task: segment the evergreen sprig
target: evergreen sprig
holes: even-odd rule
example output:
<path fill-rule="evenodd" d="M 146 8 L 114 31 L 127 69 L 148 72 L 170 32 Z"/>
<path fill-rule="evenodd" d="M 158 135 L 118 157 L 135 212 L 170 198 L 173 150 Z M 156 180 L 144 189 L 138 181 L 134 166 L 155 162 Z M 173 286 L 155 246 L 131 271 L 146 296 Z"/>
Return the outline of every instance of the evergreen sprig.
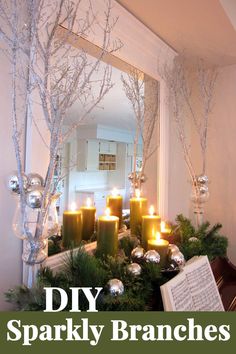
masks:
<path fill-rule="evenodd" d="M 174 232 L 175 237 L 178 241 L 177 243 L 181 251 L 184 255 L 186 260 L 187 260 L 197 255 L 207 255 L 210 261 L 211 260 L 218 256 L 225 257 L 227 251 L 228 241 L 226 237 L 221 235 L 219 232 L 222 227 L 222 225 L 218 223 L 210 227 L 210 223 L 208 221 L 204 223 L 197 229 L 193 226 L 191 220 L 187 218 L 181 214 L 176 217 L 176 225 L 173 227 L 175 231 Z"/>

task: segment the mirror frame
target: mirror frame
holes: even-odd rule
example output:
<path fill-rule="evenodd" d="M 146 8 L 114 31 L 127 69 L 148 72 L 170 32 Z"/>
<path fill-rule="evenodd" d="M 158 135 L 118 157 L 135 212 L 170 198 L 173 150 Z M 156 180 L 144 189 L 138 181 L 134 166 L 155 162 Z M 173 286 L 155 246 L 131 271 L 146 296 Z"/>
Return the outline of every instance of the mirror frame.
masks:
<path fill-rule="evenodd" d="M 169 180 L 169 114 L 167 102 L 167 88 L 165 83 L 158 72 L 158 67 L 167 62 L 171 65 L 172 62 L 177 53 L 136 18 L 119 4 L 114 0 L 112 0 L 112 16 L 117 17 L 118 20 L 111 34 L 112 40 L 118 38 L 123 43 L 123 47 L 118 51 L 114 53 L 114 57 L 123 61 L 145 73 L 160 82 L 160 145 L 159 164 L 157 163 L 159 178 L 159 182 L 157 186 L 158 196 L 157 204 L 159 208 L 159 212 L 162 218 L 168 220 L 169 214 L 168 202 L 169 198 L 168 192 Z M 49 157 L 48 149 L 46 148 L 39 151 L 37 141 L 41 140 L 38 130 L 40 128 L 41 133 L 47 140 L 48 133 L 46 125 L 40 115 L 40 111 L 35 114 L 37 120 L 36 124 L 28 121 L 26 125 L 26 152 L 25 159 L 26 173 L 32 171 L 42 174 L 45 174 Z M 105 4 L 104 0 L 92 0 L 93 8 L 98 20 L 103 18 L 105 8 Z M 93 34 L 89 37 L 85 39 L 98 46 L 102 39 L 99 33 Z M 86 10 L 86 6 L 90 0 L 84 0 L 81 4 L 80 17 Z M 41 157 L 39 162 L 38 156 Z"/>

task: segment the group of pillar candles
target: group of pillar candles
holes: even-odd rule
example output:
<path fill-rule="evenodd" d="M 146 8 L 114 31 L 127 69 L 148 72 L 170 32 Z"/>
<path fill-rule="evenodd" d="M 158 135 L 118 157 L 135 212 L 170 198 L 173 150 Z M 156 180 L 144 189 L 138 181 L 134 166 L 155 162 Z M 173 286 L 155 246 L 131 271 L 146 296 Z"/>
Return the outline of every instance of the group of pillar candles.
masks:
<path fill-rule="evenodd" d="M 140 196 L 140 191 L 136 190 L 136 196 L 130 199 L 130 227 L 131 235 L 142 234 L 141 240 L 142 246 L 145 250 L 155 250 L 160 254 L 161 260 L 160 264 L 164 266 L 167 260 L 168 255 L 169 237 L 171 230 L 165 227 L 165 223 L 161 221 L 160 216 L 154 214 L 154 209 L 151 205 L 148 215 L 148 203 L 146 198 Z M 97 249 L 102 254 L 115 256 L 118 248 L 118 232 L 122 225 L 122 207 L 123 203 L 122 196 L 118 195 L 117 191 L 115 188 L 110 196 L 107 197 L 105 215 L 99 217 L 97 221 Z M 76 210 L 76 205 L 73 205 L 70 211 L 65 211 L 63 215 L 63 246 L 68 249 L 71 245 L 78 246 L 82 240 L 86 240 L 90 239 L 94 232 L 96 216 L 96 208 L 92 206 L 91 199 L 87 198 L 87 205 L 80 208 L 80 210 Z"/>

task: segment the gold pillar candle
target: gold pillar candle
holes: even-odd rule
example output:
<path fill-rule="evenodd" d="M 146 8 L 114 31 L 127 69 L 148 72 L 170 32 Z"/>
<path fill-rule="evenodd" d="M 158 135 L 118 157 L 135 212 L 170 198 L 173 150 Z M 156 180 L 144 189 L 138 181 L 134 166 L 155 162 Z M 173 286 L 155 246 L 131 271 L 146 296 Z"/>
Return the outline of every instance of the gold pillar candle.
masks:
<path fill-rule="evenodd" d="M 78 210 L 76 210 L 76 205 L 73 203 L 71 207 L 71 210 L 67 211 L 64 211 L 63 216 L 63 245 L 66 249 L 72 246 L 79 246 L 79 245 L 81 241 L 81 229 L 82 225 L 81 220 L 81 212 Z"/>
<path fill-rule="evenodd" d="M 111 216 L 109 208 L 107 208 L 106 211 L 106 215 L 98 217 L 98 222 L 97 243 L 97 249 L 100 254 L 114 256 L 117 254 L 118 246 L 118 234 L 119 222 L 119 218 L 115 216 Z"/>
<path fill-rule="evenodd" d="M 160 231 L 160 229 L 161 217 L 157 215 L 154 215 L 154 208 L 151 206 L 149 210 L 149 215 L 146 215 L 142 216 L 142 247 L 146 250 L 147 250 L 148 242 L 148 240 L 154 239 L 156 237 L 156 233 Z"/>
<path fill-rule="evenodd" d="M 111 195 L 107 196 L 106 205 L 110 210 L 111 215 L 116 216 L 119 218 L 119 229 L 121 229 L 123 222 L 122 217 L 122 213 L 123 199 L 121 195 L 118 195 L 117 190 L 114 188 Z"/>
<path fill-rule="evenodd" d="M 89 198 L 87 198 L 87 205 L 80 208 L 81 213 L 82 227 L 82 239 L 85 240 L 89 240 L 94 233 L 95 221 L 96 208 L 95 207 L 91 205 L 91 199 Z"/>
<path fill-rule="evenodd" d="M 156 237 L 156 239 L 154 239 L 148 240 L 148 250 L 155 250 L 159 253 L 160 257 L 160 265 L 161 267 L 165 267 L 167 263 L 168 257 L 168 250 L 169 242 L 166 240 L 160 238 L 161 235 L 160 232 L 157 232 Z"/>
<path fill-rule="evenodd" d="M 143 197 L 140 197 L 140 190 L 136 191 L 136 197 L 131 198 L 130 201 L 130 225 L 131 235 L 137 235 L 140 231 L 141 233 L 142 220 L 142 216 L 147 214 L 148 211 L 147 206 L 147 199 Z"/>

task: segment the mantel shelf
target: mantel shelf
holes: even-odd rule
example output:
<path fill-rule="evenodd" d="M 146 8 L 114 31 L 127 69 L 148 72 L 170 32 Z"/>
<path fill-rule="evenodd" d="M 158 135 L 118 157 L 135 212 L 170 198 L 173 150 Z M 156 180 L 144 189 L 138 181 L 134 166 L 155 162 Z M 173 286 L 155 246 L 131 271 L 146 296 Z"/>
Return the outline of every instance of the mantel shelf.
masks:
<path fill-rule="evenodd" d="M 54 272 L 52 273 L 56 273 L 62 269 L 62 268 L 66 263 L 70 255 L 71 250 L 67 250 L 67 251 L 62 252 L 47 258 L 43 265 L 44 267 L 48 267 Z M 88 253 L 92 254 L 95 250 L 97 246 L 97 242 L 95 241 L 84 245 L 84 250 Z M 120 239 L 130 234 L 130 230 L 125 230 L 127 231 L 120 232 L 118 236 L 119 240 Z M 78 251 L 80 248 L 78 247 L 73 249 L 74 252 Z"/>

